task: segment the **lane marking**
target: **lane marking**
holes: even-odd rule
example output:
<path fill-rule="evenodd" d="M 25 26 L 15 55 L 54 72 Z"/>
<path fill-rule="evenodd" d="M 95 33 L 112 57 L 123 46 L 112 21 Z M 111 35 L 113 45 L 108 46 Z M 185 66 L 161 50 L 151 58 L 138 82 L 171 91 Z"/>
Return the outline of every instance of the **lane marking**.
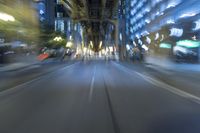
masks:
<path fill-rule="evenodd" d="M 156 69 L 155 66 L 151 65 L 145 65 L 145 67 L 158 71 L 161 73 L 163 73 L 167 75 L 172 75 L 174 73 L 169 70 L 161 69 L 163 70 L 159 69 Z"/>
<path fill-rule="evenodd" d="M 58 71 L 62 71 L 70 68 L 76 65 L 77 64 L 81 63 L 79 62 L 75 62 L 77 63 L 74 63 L 65 67 L 58 69 Z M 55 73 L 57 72 L 56 70 Z"/>
<path fill-rule="evenodd" d="M 92 97 L 94 89 L 94 85 L 96 72 L 96 67 L 95 65 L 94 72 L 92 78 L 92 79 L 90 86 L 89 97 L 89 101 L 91 104 L 92 98 Z"/>
<path fill-rule="evenodd" d="M 120 69 L 129 74 L 135 75 L 136 74 L 141 77 L 146 81 L 151 84 L 160 88 L 162 88 L 172 93 L 185 98 L 190 100 L 196 103 L 200 104 L 200 97 L 194 95 L 185 91 L 179 89 L 175 87 L 161 81 L 153 78 L 151 77 L 140 73 L 132 70 L 121 65 L 117 63 L 113 62 L 114 65 L 115 63 L 115 67 L 116 66 Z"/>
<path fill-rule="evenodd" d="M 10 72 L 16 71 L 23 72 L 28 70 L 37 68 L 41 67 L 41 64 L 34 64 L 31 66 L 25 67 L 17 70 L 9 71 Z"/>
<path fill-rule="evenodd" d="M 44 75 L 44 73 L 40 75 L 38 75 L 40 76 L 31 80 L 20 84 L 16 86 L 12 87 L 0 92 L 0 96 L 7 95 L 9 94 L 7 93 L 12 93 L 14 90 L 17 91 L 20 89 L 21 89 L 31 83 L 36 82 L 34 81 L 39 81 L 40 79 L 45 78 L 45 77 L 58 72 L 58 71 L 62 71 L 63 70 L 68 69 L 79 63 L 80 62 L 76 62 L 76 63 L 70 65 L 59 69 L 55 71 L 49 73 L 45 73 L 48 75 Z"/>
<path fill-rule="evenodd" d="M 120 133 L 120 128 L 117 120 L 116 117 L 113 107 L 111 97 L 109 91 L 109 87 L 107 85 L 105 78 L 106 77 L 104 73 L 103 74 L 103 78 L 104 82 L 105 92 L 108 103 L 108 107 L 110 111 L 111 118 L 113 126 L 114 133 Z"/>

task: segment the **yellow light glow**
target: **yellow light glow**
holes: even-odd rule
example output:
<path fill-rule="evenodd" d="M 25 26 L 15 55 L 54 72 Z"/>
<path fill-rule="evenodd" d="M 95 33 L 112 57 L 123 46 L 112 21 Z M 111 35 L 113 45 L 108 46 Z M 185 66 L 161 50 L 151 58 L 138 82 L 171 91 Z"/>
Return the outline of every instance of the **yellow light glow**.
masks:
<path fill-rule="evenodd" d="M 100 41 L 99 48 L 100 50 L 102 46 L 102 41 Z"/>
<path fill-rule="evenodd" d="M 68 41 L 66 45 L 66 47 L 67 47 L 71 48 L 73 45 L 74 44 L 70 41 Z"/>
<path fill-rule="evenodd" d="M 62 37 L 56 37 L 52 40 L 57 41 L 62 41 L 63 40 Z"/>
<path fill-rule="evenodd" d="M 15 20 L 16 19 L 12 16 L 8 14 L 0 12 L 0 20 L 7 21 L 9 21 L 14 22 Z"/>
<path fill-rule="evenodd" d="M 111 52 L 113 52 L 113 47 L 111 45 L 109 48 L 110 53 Z"/>
<path fill-rule="evenodd" d="M 85 46 L 83 49 L 84 55 L 85 53 L 86 55 L 87 49 Z"/>
<path fill-rule="evenodd" d="M 93 48 L 93 42 L 91 40 L 90 43 L 91 48 Z"/>
<path fill-rule="evenodd" d="M 106 52 L 105 49 L 101 49 L 103 50 L 101 51 L 104 56 Z"/>

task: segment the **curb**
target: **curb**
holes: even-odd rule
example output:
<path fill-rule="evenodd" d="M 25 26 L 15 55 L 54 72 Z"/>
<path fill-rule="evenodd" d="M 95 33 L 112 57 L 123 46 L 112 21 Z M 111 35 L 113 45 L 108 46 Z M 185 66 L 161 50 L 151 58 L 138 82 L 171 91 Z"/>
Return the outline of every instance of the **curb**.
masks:
<path fill-rule="evenodd" d="M 30 66 L 41 64 L 41 62 L 37 63 L 31 64 L 21 67 L 8 70 L 0 70 L 0 72 L 11 72 L 16 71 L 27 68 L 32 67 Z"/>

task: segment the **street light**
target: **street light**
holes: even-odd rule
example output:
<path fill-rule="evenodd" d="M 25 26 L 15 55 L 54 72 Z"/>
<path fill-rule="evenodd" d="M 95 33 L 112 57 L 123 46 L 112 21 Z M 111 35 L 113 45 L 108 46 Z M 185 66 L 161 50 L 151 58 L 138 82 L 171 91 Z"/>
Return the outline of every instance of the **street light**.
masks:
<path fill-rule="evenodd" d="M 102 46 L 102 41 L 100 41 L 99 48 L 100 50 Z"/>
<path fill-rule="evenodd" d="M 9 21 L 14 22 L 15 20 L 16 19 L 12 16 L 8 14 L 1 12 L 0 13 L 0 20 L 2 20 L 8 22 Z"/>
<path fill-rule="evenodd" d="M 58 41 L 58 42 L 63 40 L 62 37 L 56 37 L 52 40 L 57 41 Z"/>
<path fill-rule="evenodd" d="M 74 44 L 70 41 L 68 41 L 66 45 L 67 48 L 71 48 L 73 45 Z"/>
<path fill-rule="evenodd" d="M 91 48 L 93 48 L 93 42 L 91 40 L 90 43 Z"/>

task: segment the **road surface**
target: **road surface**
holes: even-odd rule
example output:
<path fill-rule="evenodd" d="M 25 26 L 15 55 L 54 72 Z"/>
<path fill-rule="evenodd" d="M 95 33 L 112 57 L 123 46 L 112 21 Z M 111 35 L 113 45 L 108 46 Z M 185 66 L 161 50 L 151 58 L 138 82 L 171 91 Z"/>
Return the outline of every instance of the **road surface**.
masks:
<path fill-rule="evenodd" d="M 16 75 L 8 82 L 1 80 L 1 84 L 5 84 L 1 87 L 0 98 L 0 133 L 200 133 L 200 98 L 194 94 L 185 91 L 170 85 L 166 82 L 161 81 L 148 76 L 143 73 L 143 68 L 138 65 L 131 68 L 126 67 L 120 63 L 111 61 L 106 62 L 102 61 L 78 61 L 70 64 L 66 64 L 59 67 L 50 72 L 37 76 L 32 76 L 27 81 L 23 77 L 24 82 L 18 82 L 10 83 L 18 77 Z M 29 75 L 33 74 L 38 71 L 30 69 Z M 18 75 L 19 79 L 28 74 L 27 73 Z M 1 88 L 6 86 L 6 90 Z M 9 83 L 13 85 L 4 85 Z"/>

